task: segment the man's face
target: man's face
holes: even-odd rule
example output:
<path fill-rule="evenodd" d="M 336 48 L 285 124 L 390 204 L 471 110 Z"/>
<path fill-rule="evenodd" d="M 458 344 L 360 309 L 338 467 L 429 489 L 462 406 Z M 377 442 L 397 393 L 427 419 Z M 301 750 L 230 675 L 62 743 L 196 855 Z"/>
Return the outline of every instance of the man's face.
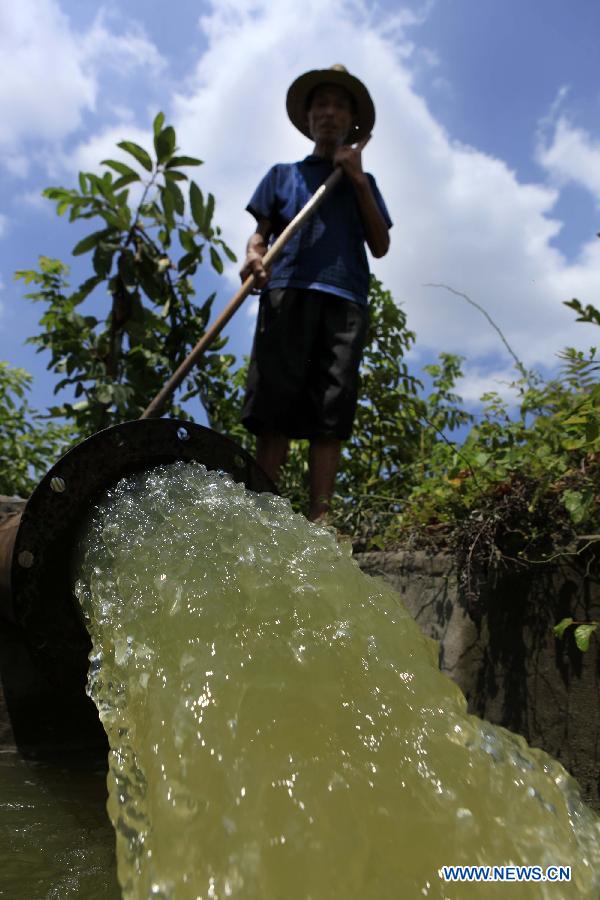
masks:
<path fill-rule="evenodd" d="M 311 98 L 307 114 L 308 125 L 313 140 L 318 143 L 342 145 L 350 134 L 354 121 L 351 96 L 344 89 L 335 85 L 324 85 L 316 88 Z"/>

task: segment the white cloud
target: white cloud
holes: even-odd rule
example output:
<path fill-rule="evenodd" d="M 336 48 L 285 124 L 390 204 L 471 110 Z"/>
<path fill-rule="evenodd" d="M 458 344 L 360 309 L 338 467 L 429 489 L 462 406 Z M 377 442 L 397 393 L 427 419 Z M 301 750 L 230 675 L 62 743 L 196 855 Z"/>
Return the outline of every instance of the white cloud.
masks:
<path fill-rule="evenodd" d="M 246 332 L 248 336 L 253 337 L 255 331 L 256 319 L 259 307 L 259 301 L 257 297 L 253 297 L 246 301 L 246 316 L 249 321 L 247 327 Z"/>
<path fill-rule="evenodd" d="M 600 295 L 600 245 L 586 245 L 573 265 L 550 243 L 562 226 L 552 215 L 559 190 L 540 184 L 523 184 L 503 161 L 453 140 L 432 116 L 423 98 L 415 92 L 403 22 L 367 14 L 365 7 L 357 2 L 323 6 L 318 0 L 280 0 L 278 4 L 229 0 L 213 4 L 210 13 L 200 21 L 209 45 L 185 87 L 174 99 L 175 120 L 182 149 L 206 160 L 198 181 L 216 193 L 218 223 L 226 223 L 225 237 L 240 257 L 253 222 L 243 209 L 260 178 L 272 163 L 300 158 L 310 152 L 310 144 L 289 124 L 284 109 L 288 84 L 302 71 L 344 61 L 370 88 L 378 110 L 374 136 L 365 153 L 365 165 L 376 177 L 395 223 L 389 255 L 372 267 L 406 310 L 422 354 L 443 350 L 465 353 L 474 361 L 502 349 L 498 336 L 478 311 L 443 291 L 422 287 L 425 282 L 444 282 L 468 294 L 488 310 L 526 365 L 554 364 L 553 354 L 567 343 L 585 344 L 590 327 L 577 324 L 561 302 L 575 296 L 590 300 Z M 229 267 L 232 288 L 237 282 L 237 268 Z"/>
<path fill-rule="evenodd" d="M 556 123 L 551 142 L 540 141 L 537 155 L 539 163 L 545 168 L 559 185 L 571 182 L 581 185 L 594 196 L 596 202 L 600 207 L 600 140 L 595 140 L 586 130 L 574 127 L 565 116 L 560 116 Z"/>
<path fill-rule="evenodd" d="M 9 151 L 7 148 L 2 158 L 2 164 L 8 173 L 18 178 L 22 179 L 26 177 L 29 171 L 30 159 L 26 156 L 22 155 L 17 151 Z"/>
<path fill-rule="evenodd" d="M 0 83 L 0 144 L 15 146 L 20 138 L 32 136 L 54 139 L 78 126 L 83 109 L 93 107 L 96 95 L 96 88 L 93 76 L 82 69 L 81 53 L 67 19 L 53 0 L 23 0 L 17 4 L 3 4 L 0 22 L 0 54 L 5 74 L 10 71 L 10 78 L 4 77 Z"/>
<path fill-rule="evenodd" d="M 0 147 L 4 148 L 4 162 L 12 174 L 23 176 L 27 173 L 27 161 L 22 152 L 23 141 L 32 139 L 55 143 L 81 126 L 84 112 L 95 110 L 99 92 L 101 71 L 108 69 L 127 76 L 134 68 L 150 66 L 154 73 L 165 64 L 159 53 L 137 25 L 122 26 L 111 32 L 105 23 L 106 17 L 101 10 L 88 31 L 77 33 L 56 0 L 22 0 L 17 4 L 3 3 L 0 13 L 0 47 L 4 76 L 0 83 Z"/>
<path fill-rule="evenodd" d="M 241 259 L 253 221 L 243 210 L 256 185 L 270 164 L 302 158 L 312 147 L 287 120 L 284 106 L 287 87 L 300 72 L 342 62 L 367 83 L 378 108 L 374 137 L 365 151 L 365 167 L 374 172 L 395 223 L 389 255 L 373 263 L 373 270 L 407 311 L 409 327 L 417 332 L 416 358 L 443 350 L 467 355 L 473 368 L 465 384 L 471 396 L 485 379 L 495 379 L 482 361 L 503 350 L 499 337 L 478 311 L 448 292 L 422 286 L 427 282 L 445 282 L 484 306 L 527 366 L 554 365 L 556 351 L 566 344 L 585 345 L 593 342 L 592 326 L 579 325 L 561 303 L 575 296 L 588 303 L 600 295 L 600 241 L 584 244 L 576 261 L 570 262 L 550 243 L 562 226 L 553 215 L 560 185 L 523 184 L 503 161 L 456 141 L 440 126 L 415 88 L 415 74 L 426 60 L 433 72 L 437 60 L 407 39 L 407 30 L 421 22 L 428 11 L 396 10 L 393 15 L 359 0 L 323 6 L 320 0 L 278 0 L 214 0 L 199 21 L 208 47 L 170 104 L 181 150 L 206 161 L 193 175 L 203 188 L 217 195 L 216 221 L 223 227 L 225 238 Z M 76 127 L 84 110 L 93 107 L 98 91 L 98 66 L 122 66 L 124 73 L 149 62 L 162 63 L 140 30 L 130 24 L 122 50 L 125 64 L 111 51 L 109 27 L 101 14 L 85 35 L 75 35 L 53 0 L 39 0 L 36 5 L 39 28 L 21 21 L 21 28 L 44 58 L 41 43 L 53 45 L 44 28 L 62 45 L 67 61 L 56 64 L 50 78 L 59 78 L 57 122 L 36 125 L 38 136 L 62 135 Z M 117 96 L 103 98 L 109 109 L 118 108 L 119 125 L 104 126 L 57 158 L 49 153 L 46 163 L 59 171 L 96 170 L 105 157 L 128 158 L 114 147 L 123 137 L 149 146 L 150 134 L 136 126 Z M 548 169 L 566 179 L 583 168 L 562 148 L 568 145 L 588 151 L 584 168 L 589 184 L 600 170 L 600 151 L 590 135 L 579 133 L 577 144 L 565 119 L 551 143 L 540 138 Z M 24 135 L 35 118 L 35 93 L 29 86 L 22 118 L 13 114 L 14 133 Z M 568 88 L 562 88 L 543 128 L 551 129 Z M 226 268 L 231 291 L 239 285 L 238 264 Z M 51 89 L 43 96 L 49 123 L 55 108 Z M 246 311 L 253 318 L 255 303 L 249 299 Z M 12 10 L 4 17 L 16 21 L 20 15 Z M 52 58 L 63 59 L 53 46 Z"/>
<path fill-rule="evenodd" d="M 8 220 L 5 215 L 0 213 L 0 238 L 3 237 L 6 231 Z M 1 285 L 1 279 L 0 282 Z"/>
<path fill-rule="evenodd" d="M 132 156 L 116 146 L 119 142 L 126 140 L 143 145 L 150 152 L 152 148 L 152 139 L 150 130 L 144 130 L 130 122 L 116 125 L 107 126 L 97 133 L 91 135 L 71 149 L 69 153 L 61 156 L 61 165 L 64 170 L 71 170 L 74 175 L 80 171 L 98 171 L 102 160 L 107 159 L 115 159 L 123 162 L 143 172 L 139 165 Z"/>
<path fill-rule="evenodd" d="M 134 22 L 129 24 L 125 34 L 116 33 L 120 23 L 115 22 L 115 30 L 111 31 L 107 26 L 107 12 L 101 8 L 90 30 L 82 36 L 81 45 L 82 58 L 87 62 L 104 67 L 109 67 L 123 75 L 129 75 L 134 69 L 146 67 L 151 69 L 153 73 L 159 74 L 166 68 L 166 62 L 157 49 L 146 37 L 140 24 Z"/>
<path fill-rule="evenodd" d="M 497 393 L 510 407 L 515 405 L 517 398 L 517 391 L 510 386 L 519 378 L 519 374 L 515 368 L 507 367 L 488 371 L 479 367 L 466 365 L 463 377 L 457 380 L 456 391 L 468 407 L 478 406 L 483 395 L 489 393 Z"/>
<path fill-rule="evenodd" d="M 52 206 L 47 199 L 42 196 L 43 187 L 39 189 L 33 189 L 23 192 L 20 196 L 20 201 L 40 212 L 45 213 L 49 216 L 54 216 L 54 211 Z"/>
<path fill-rule="evenodd" d="M 253 318 L 258 312 L 259 306 L 259 302 L 258 298 L 254 297 L 248 304 L 246 307 L 246 314 L 248 318 Z"/>

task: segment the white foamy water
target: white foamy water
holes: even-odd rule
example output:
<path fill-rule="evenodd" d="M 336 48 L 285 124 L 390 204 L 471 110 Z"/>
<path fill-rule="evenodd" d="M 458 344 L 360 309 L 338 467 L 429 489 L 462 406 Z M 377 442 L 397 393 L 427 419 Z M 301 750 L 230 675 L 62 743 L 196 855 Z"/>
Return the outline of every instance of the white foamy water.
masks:
<path fill-rule="evenodd" d="M 600 896 L 600 821 L 581 801 L 576 785 L 558 763 L 510 733 L 467 715 L 463 694 L 438 670 L 436 644 L 423 636 L 396 593 L 381 580 L 366 577 L 329 531 L 306 522 L 281 498 L 255 494 L 198 464 L 179 463 L 121 481 L 95 510 L 83 541 L 77 590 L 93 641 L 89 688 L 110 739 L 109 812 L 116 830 L 119 878 L 126 898 L 305 900 L 412 898 L 595 898 Z M 441 881 L 439 869 L 449 864 L 571 866 L 571 883 L 453 884 Z"/>

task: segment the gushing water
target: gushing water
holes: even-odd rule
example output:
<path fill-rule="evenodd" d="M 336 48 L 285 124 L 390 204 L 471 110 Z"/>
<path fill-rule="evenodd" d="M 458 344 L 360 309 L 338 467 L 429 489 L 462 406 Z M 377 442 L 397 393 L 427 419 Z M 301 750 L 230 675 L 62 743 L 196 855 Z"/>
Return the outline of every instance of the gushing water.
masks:
<path fill-rule="evenodd" d="M 435 643 L 423 636 L 396 594 L 382 581 L 366 577 L 328 530 L 309 523 L 279 497 L 253 494 L 227 477 L 196 464 L 180 463 L 122 480 L 95 509 L 82 543 L 77 591 L 93 640 L 89 687 L 110 740 L 109 813 L 116 830 L 119 880 L 126 898 L 299 900 L 504 897 L 511 889 L 502 884 L 445 883 L 438 872 L 443 865 L 500 865 L 571 866 L 571 883 L 520 883 L 510 895 L 521 898 L 597 898 L 600 893 L 600 821 L 581 801 L 576 784 L 556 761 L 504 730 L 467 715 L 465 697 L 437 668 Z"/>

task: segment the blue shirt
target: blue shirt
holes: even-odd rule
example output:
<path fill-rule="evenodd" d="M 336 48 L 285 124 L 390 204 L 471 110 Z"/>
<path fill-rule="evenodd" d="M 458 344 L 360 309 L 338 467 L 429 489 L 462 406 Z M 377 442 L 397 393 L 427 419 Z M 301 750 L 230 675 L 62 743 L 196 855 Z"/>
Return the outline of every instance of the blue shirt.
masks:
<path fill-rule="evenodd" d="M 291 238 L 273 264 L 266 290 L 273 288 L 290 287 L 318 290 L 344 297 L 363 305 L 367 304 L 369 284 L 369 267 L 365 247 L 365 233 L 355 192 L 350 180 L 344 175 L 304 226 Z M 327 159 L 311 155 L 300 162 L 273 166 L 260 183 L 246 208 L 256 219 L 265 218 L 272 222 L 274 240 L 302 208 L 333 170 L 333 163 Z M 373 177 L 367 173 L 373 194 L 388 227 L 392 225 L 387 209 Z"/>

